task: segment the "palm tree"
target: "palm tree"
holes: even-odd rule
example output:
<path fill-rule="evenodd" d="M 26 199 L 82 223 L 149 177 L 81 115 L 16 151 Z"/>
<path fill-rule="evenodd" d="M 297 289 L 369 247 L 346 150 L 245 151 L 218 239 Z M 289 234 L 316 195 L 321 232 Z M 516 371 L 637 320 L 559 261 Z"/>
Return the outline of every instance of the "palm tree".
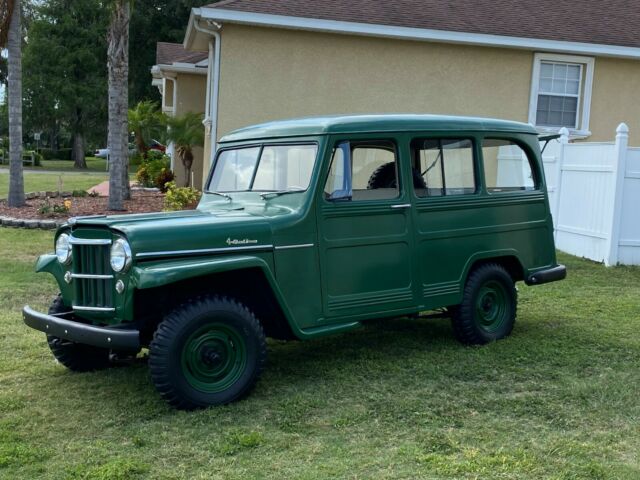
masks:
<path fill-rule="evenodd" d="M 135 134 L 135 141 L 138 151 L 141 155 L 145 155 L 148 150 L 148 140 L 158 136 L 163 135 L 166 130 L 166 117 L 164 113 L 159 110 L 158 103 L 148 100 L 139 102 L 134 108 L 129 110 L 128 115 L 129 129 Z"/>
<path fill-rule="evenodd" d="M 22 158 L 22 83 L 21 50 L 22 37 L 21 18 L 21 0 L 0 0 L 0 48 L 8 48 L 8 92 L 9 122 L 10 166 L 10 180 L 8 200 L 8 205 L 12 207 L 18 207 L 25 204 Z"/>
<path fill-rule="evenodd" d="M 112 0 L 112 10 L 111 21 L 108 32 L 107 64 L 108 68 L 108 145 L 110 158 L 109 163 L 109 194 L 108 209 L 113 210 L 124 210 L 124 199 L 130 198 L 128 171 L 128 84 L 130 0 Z"/>
<path fill-rule="evenodd" d="M 196 146 L 202 146 L 204 143 L 204 127 L 202 123 L 203 114 L 188 112 L 183 115 L 176 117 L 167 117 L 167 123 L 168 127 L 167 136 L 168 140 L 174 144 L 175 150 L 185 169 L 185 185 L 190 186 L 190 173 L 194 158 L 192 149 Z"/>

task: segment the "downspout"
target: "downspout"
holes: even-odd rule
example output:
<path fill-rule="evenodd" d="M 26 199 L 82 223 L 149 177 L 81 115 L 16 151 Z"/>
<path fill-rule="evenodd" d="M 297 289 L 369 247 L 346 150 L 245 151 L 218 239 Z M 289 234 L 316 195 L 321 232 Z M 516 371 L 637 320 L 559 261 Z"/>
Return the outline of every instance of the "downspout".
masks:
<path fill-rule="evenodd" d="M 212 74 L 212 82 L 206 93 L 208 109 L 209 114 L 207 120 L 211 123 L 210 136 L 211 134 L 210 149 L 209 168 L 213 163 L 217 146 L 218 114 L 219 85 L 220 67 L 221 37 L 220 32 L 222 25 L 218 23 L 210 21 L 206 23 L 216 28 L 214 29 L 209 29 L 201 26 L 199 20 L 194 21 L 194 29 L 213 38 L 209 41 L 209 66 L 213 65 Z"/>

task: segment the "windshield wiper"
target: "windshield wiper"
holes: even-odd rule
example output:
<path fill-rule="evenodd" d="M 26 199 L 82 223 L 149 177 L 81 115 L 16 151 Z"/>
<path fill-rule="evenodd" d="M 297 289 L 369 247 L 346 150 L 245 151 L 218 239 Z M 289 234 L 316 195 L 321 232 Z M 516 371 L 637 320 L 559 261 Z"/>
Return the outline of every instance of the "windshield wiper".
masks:
<path fill-rule="evenodd" d="M 268 198 L 276 197 L 282 195 L 293 193 L 298 193 L 303 192 L 306 190 L 301 188 L 296 188 L 294 189 L 289 189 L 278 191 L 269 192 L 265 192 L 260 194 L 260 197 L 264 200 Z"/>
<path fill-rule="evenodd" d="M 224 197 L 230 201 L 232 201 L 232 197 L 229 195 L 225 193 L 213 191 L 205 191 L 204 193 L 208 194 L 212 194 Z"/>

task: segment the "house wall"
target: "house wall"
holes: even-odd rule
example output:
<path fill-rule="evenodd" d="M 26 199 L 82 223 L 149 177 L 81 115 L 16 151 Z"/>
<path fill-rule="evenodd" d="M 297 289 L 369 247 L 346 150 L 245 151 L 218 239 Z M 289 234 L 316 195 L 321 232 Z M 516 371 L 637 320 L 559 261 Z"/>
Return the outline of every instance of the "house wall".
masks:
<path fill-rule="evenodd" d="M 626 123 L 630 130 L 629 144 L 633 146 L 640 146 L 640 61 L 598 57 L 595 62 L 590 125 L 592 135 L 586 140 L 590 142 L 610 141 L 612 133 L 621 122 Z"/>
<path fill-rule="evenodd" d="M 176 100 L 173 114 L 178 116 L 188 112 L 192 112 L 203 113 L 205 109 L 206 82 L 206 75 L 198 74 L 189 74 L 179 73 L 176 77 Z M 194 160 L 192 168 L 194 176 L 194 185 L 199 188 L 202 184 L 203 166 L 203 147 L 196 147 L 193 149 L 194 155 Z M 176 183 L 181 186 L 186 184 L 185 170 L 180 160 L 176 157 L 174 163 L 174 172 L 176 176 Z"/>
<path fill-rule="evenodd" d="M 255 123 L 290 117 L 325 114 L 406 112 L 487 116 L 526 122 L 528 118 L 529 100 L 534 51 L 430 43 L 225 24 L 222 31 L 220 92 L 217 138 L 237 128 Z M 633 131 L 640 131 L 640 62 L 602 58 L 596 59 L 590 121 L 591 141 L 608 139 L 612 130 L 622 121 L 627 122 Z M 640 145 L 640 138 L 632 138 L 630 143 Z M 209 169 L 208 156 L 205 160 L 205 171 Z"/>

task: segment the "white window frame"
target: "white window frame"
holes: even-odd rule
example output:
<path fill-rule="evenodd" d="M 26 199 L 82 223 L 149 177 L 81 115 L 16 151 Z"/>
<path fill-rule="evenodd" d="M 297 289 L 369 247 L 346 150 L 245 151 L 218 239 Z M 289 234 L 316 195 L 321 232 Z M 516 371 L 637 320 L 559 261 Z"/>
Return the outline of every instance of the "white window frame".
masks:
<path fill-rule="evenodd" d="M 539 89 L 540 72 L 542 62 L 577 64 L 581 65 L 584 74 L 580 80 L 577 113 L 577 128 L 569 129 L 570 138 L 585 138 L 591 135 L 589 128 L 591 100 L 592 94 L 595 58 L 591 57 L 545 53 L 535 53 L 533 62 L 531 88 L 529 110 L 529 123 L 535 126 L 538 131 L 542 133 L 557 133 L 560 127 L 540 126 L 536 125 L 536 119 Z"/>

